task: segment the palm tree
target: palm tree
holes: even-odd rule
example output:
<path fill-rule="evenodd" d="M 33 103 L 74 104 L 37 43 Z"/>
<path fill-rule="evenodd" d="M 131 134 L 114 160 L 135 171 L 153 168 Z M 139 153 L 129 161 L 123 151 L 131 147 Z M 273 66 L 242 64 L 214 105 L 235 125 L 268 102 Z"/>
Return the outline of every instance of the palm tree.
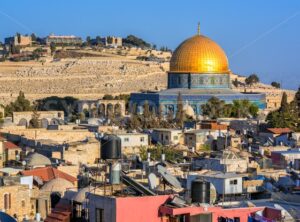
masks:
<path fill-rule="evenodd" d="M 216 97 L 211 97 L 207 102 L 207 103 L 202 105 L 201 107 L 203 115 L 205 115 L 212 119 L 216 119 L 223 116 L 224 106 L 225 108 L 225 102 Z"/>

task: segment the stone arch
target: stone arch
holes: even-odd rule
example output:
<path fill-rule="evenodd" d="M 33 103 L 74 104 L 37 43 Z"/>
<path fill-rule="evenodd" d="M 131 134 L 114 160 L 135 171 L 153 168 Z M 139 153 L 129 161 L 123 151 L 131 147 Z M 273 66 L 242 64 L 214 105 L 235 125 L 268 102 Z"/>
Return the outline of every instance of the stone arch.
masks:
<path fill-rule="evenodd" d="M 95 118 L 98 117 L 98 113 L 97 104 L 96 103 L 92 103 L 90 106 L 90 113 L 91 117 Z"/>
<path fill-rule="evenodd" d="M 114 112 L 114 107 L 112 103 L 110 103 L 108 104 L 107 105 L 106 109 L 107 115 L 108 118 L 113 116 Z"/>
<path fill-rule="evenodd" d="M 55 118 L 52 118 L 50 122 L 51 125 L 59 125 L 59 120 Z"/>
<path fill-rule="evenodd" d="M 47 128 L 49 124 L 49 123 L 48 119 L 44 118 L 42 119 L 41 120 L 41 127 L 43 128 Z"/>
<path fill-rule="evenodd" d="M 19 120 L 18 126 L 23 126 L 27 127 L 28 125 L 28 121 L 24 118 L 23 118 Z"/>
<path fill-rule="evenodd" d="M 51 208 L 55 208 L 56 204 L 60 201 L 61 197 L 61 194 L 58 192 L 54 192 L 50 194 L 51 204 Z"/>
<path fill-rule="evenodd" d="M 90 113 L 88 109 L 83 109 L 82 111 L 85 117 L 85 118 L 89 118 L 90 117 Z"/>
<path fill-rule="evenodd" d="M 89 110 L 90 108 L 90 107 L 88 103 L 83 103 L 82 106 L 82 112 L 84 109 Z"/>
<path fill-rule="evenodd" d="M 114 114 L 117 118 L 118 117 L 122 116 L 122 108 L 121 104 L 117 103 L 116 105 L 115 103 L 114 110 Z"/>
<path fill-rule="evenodd" d="M 35 122 L 34 119 L 30 119 L 28 125 L 29 128 L 38 128 L 35 126 Z"/>
<path fill-rule="evenodd" d="M 106 109 L 105 104 L 102 103 L 98 105 L 98 116 L 103 118 L 104 117 L 106 116 Z"/>

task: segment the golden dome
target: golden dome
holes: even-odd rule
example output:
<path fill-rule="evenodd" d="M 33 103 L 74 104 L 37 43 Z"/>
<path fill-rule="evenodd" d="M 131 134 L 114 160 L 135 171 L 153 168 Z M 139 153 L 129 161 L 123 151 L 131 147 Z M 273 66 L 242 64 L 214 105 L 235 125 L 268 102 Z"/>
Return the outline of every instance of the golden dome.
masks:
<path fill-rule="evenodd" d="M 198 34 L 186 40 L 179 45 L 174 52 L 171 59 L 170 64 L 170 72 L 187 73 L 229 73 L 228 62 L 227 56 L 221 47 L 216 43 L 207 37 Z"/>

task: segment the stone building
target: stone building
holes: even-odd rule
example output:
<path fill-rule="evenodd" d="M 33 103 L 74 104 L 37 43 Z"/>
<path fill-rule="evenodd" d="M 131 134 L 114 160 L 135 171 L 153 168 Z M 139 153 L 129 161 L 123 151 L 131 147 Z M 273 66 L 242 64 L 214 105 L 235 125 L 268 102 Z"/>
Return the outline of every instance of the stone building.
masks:
<path fill-rule="evenodd" d="M 108 36 L 102 39 L 102 40 L 105 46 L 112 47 L 121 47 L 122 45 L 122 38 L 120 37 L 110 36 Z"/>
<path fill-rule="evenodd" d="M 79 100 L 77 104 L 79 113 L 84 113 L 86 117 L 108 117 L 111 115 L 120 116 L 124 116 L 126 107 L 125 106 L 125 101 L 123 100 L 106 100 L 100 99 L 98 100 Z"/>
<path fill-rule="evenodd" d="M 34 187 L 32 181 L 32 177 L 30 183 L 30 178 L 26 177 L 2 177 L 3 183 L 0 187 L 0 210 L 12 216 L 14 216 L 18 221 L 22 221 L 24 219 L 35 219 L 38 212 L 40 214 L 41 218 L 45 218 L 50 212 L 50 196 L 46 195 L 35 186 Z"/>
<path fill-rule="evenodd" d="M 8 142 L 6 138 L 0 136 L 0 168 L 6 166 L 4 165 L 10 162 L 8 161 L 15 161 L 20 159 L 21 154 L 22 150 L 20 147 L 9 141 Z"/>
<path fill-rule="evenodd" d="M 32 42 L 32 40 L 31 36 L 25 36 L 27 35 L 23 36 L 25 35 L 16 34 L 15 36 L 5 38 L 5 44 L 8 45 L 13 46 L 17 46 L 22 47 L 31 46 Z"/>
<path fill-rule="evenodd" d="M 5 186 L 0 186 L 0 209 L 12 216 L 16 215 L 15 216 L 19 219 L 22 219 L 26 217 L 31 217 L 29 216 L 33 213 L 31 209 L 32 208 L 30 202 L 30 191 L 27 185 L 23 185 L 17 184 L 15 185 Z"/>
<path fill-rule="evenodd" d="M 57 45 L 78 45 L 82 44 L 82 41 L 81 37 L 74 36 L 74 35 L 65 36 L 61 35 L 50 35 L 46 37 L 45 40 L 46 45 L 51 45 L 49 44 L 53 43 Z"/>
<path fill-rule="evenodd" d="M 37 114 L 42 128 L 47 128 L 49 124 L 53 125 L 57 125 L 63 123 L 64 119 L 64 112 L 62 111 L 38 111 Z M 33 118 L 33 112 L 13 112 L 13 123 L 20 126 L 24 126 L 28 127 Z"/>

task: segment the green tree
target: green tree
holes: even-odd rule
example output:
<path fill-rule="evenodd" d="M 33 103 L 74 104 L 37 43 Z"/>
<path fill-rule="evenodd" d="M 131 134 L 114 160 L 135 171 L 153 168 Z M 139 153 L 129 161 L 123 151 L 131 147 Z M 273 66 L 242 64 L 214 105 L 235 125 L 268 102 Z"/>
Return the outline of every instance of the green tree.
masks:
<path fill-rule="evenodd" d="M 103 45 L 103 44 L 102 40 L 100 36 L 96 36 L 96 44 L 99 45 Z"/>
<path fill-rule="evenodd" d="M 52 110 L 55 111 L 59 110 L 60 111 L 64 111 L 64 115 L 66 116 L 71 115 L 77 115 L 77 105 L 78 99 L 70 96 L 64 97 L 50 96 L 52 97 L 47 97 L 36 101 L 37 110 L 40 111 L 48 111 Z"/>
<path fill-rule="evenodd" d="M 163 113 L 163 107 L 164 106 L 160 105 L 159 104 L 158 111 L 157 115 L 159 124 L 163 121 L 164 118 Z"/>
<path fill-rule="evenodd" d="M 86 43 L 88 46 L 91 45 L 91 38 L 92 37 L 88 36 L 86 38 Z"/>
<path fill-rule="evenodd" d="M 19 33 L 15 34 L 17 35 L 17 40 L 20 45 L 21 42 L 21 34 Z"/>
<path fill-rule="evenodd" d="M 102 99 L 107 100 L 112 100 L 115 98 L 113 96 L 109 94 L 105 94 Z"/>
<path fill-rule="evenodd" d="M 236 87 L 240 86 L 239 85 L 239 81 L 236 79 L 235 78 L 232 82 L 232 84 Z"/>
<path fill-rule="evenodd" d="M 276 88 L 281 88 L 281 84 L 277 82 L 273 81 L 272 83 L 271 81 L 271 86 L 275 87 Z"/>
<path fill-rule="evenodd" d="M 249 111 L 250 103 L 248 100 L 234 100 L 233 103 L 233 116 L 239 118 L 244 118 L 248 116 L 249 115 Z"/>
<path fill-rule="evenodd" d="M 224 106 L 225 108 L 225 102 L 216 97 L 211 97 L 207 102 L 206 104 L 201 105 L 202 113 L 203 115 L 207 116 L 212 119 L 216 119 L 223 116 Z"/>
<path fill-rule="evenodd" d="M 37 40 L 37 38 L 35 34 L 33 33 L 32 32 L 31 37 L 32 42 L 36 42 Z"/>
<path fill-rule="evenodd" d="M 256 117 L 259 109 L 258 108 L 255 104 L 252 103 L 248 100 L 235 100 L 234 99 L 232 108 L 232 112 L 231 116 L 233 117 L 240 118 L 245 118 L 250 116 L 251 115 L 252 117 Z"/>
<path fill-rule="evenodd" d="M 0 124 L 4 122 L 4 113 L 2 112 L 0 112 Z M 4 106 L 0 104 L 0 108 L 4 108 Z"/>
<path fill-rule="evenodd" d="M 231 104 L 225 104 L 224 107 L 223 113 L 224 117 L 228 117 L 226 118 L 231 117 L 232 117 L 233 105 Z"/>
<path fill-rule="evenodd" d="M 13 54 L 19 54 L 20 52 L 20 47 L 19 46 L 15 46 L 13 43 L 11 46 L 10 44 L 10 53 Z"/>
<path fill-rule="evenodd" d="M 54 54 L 56 50 L 56 46 L 54 42 L 52 42 L 50 43 L 50 47 L 51 55 L 53 55 Z"/>
<path fill-rule="evenodd" d="M 33 51 L 32 55 L 33 59 L 34 59 L 38 60 L 42 55 L 43 54 L 43 50 L 40 46 L 39 48 L 37 48 Z"/>
<path fill-rule="evenodd" d="M 40 124 L 41 126 L 40 122 L 39 117 L 40 119 L 40 114 L 38 113 L 36 109 L 33 111 L 32 118 L 29 123 L 29 127 L 32 128 L 40 128 Z"/>
<path fill-rule="evenodd" d="M 249 113 L 250 113 L 252 117 L 257 117 L 258 115 L 258 113 L 259 109 L 257 105 L 253 103 L 252 102 L 249 108 Z"/>
<path fill-rule="evenodd" d="M 127 37 L 123 39 L 123 43 L 124 45 L 133 46 L 141 48 L 150 48 L 151 46 L 152 45 L 148 43 L 142 39 L 137 37 L 133 35 L 128 35 Z"/>
<path fill-rule="evenodd" d="M 260 81 L 258 76 L 255 74 L 251 74 L 250 76 L 245 79 L 245 83 L 248 85 L 252 85 L 258 83 Z"/>
<path fill-rule="evenodd" d="M 10 103 L 10 104 L 5 107 L 5 112 L 6 116 L 12 116 L 12 113 L 15 112 L 32 111 L 32 107 L 29 100 L 26 99 L 24 94 L 21 90 L 19 93 L 19 95 L 15 101 Z"/>
<path fill-rule="evenodd" d="M 288 104 L 289 106 L 288 102 L 288 98 L 286 92 L 283 92 L 281 102 L 280 110 L 281 112 L 285 112 L 288 111 Z"/>
<path fill-rule="evenodd" d="M 124 100 L 125 102 L 125 106 L 126 110 L 129 110 L 129 106 L 130 96 L 129 94 L 121 94 L 114 97 L 115 100 Z"/>
<path fill-rule="evenodd" d="M 148 101 L 145 101 L 144 105 L 143 106 L 143 115 L 145 119 L 149 119 L 151 116 L 150 107 Z"/>
<path fill-rule="evenodd" d="M 287 127 L 295 130 L 299 129 L 299 116 L 297 104 L 296 100 L 295 100 L 290 103 L 287 102 L 287 94 L 283 92 L 282 98 L 281 105 L 279 109 L 275 111 L 269 113 L 267 117 L 268 124 L 272 127 L 283 128 Z"/>

